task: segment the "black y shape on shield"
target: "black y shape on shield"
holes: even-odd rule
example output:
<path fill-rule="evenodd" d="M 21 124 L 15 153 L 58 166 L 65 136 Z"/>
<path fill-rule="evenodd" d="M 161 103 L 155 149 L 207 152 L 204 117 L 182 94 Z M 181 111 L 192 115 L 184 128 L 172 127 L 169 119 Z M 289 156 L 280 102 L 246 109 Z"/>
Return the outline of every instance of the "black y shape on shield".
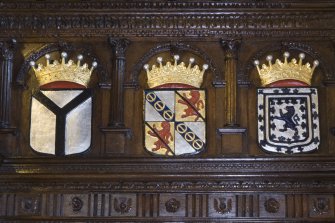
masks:
<path fill-rule="evenodd" d="M 40 91 L 39 91 L 32 96 L 36 99 L 47 108 L 56 115 L 56 122 L 55 145 L 55 155 L 58 156 L 64 156 L 65 154 L 65 134 L 66 120 L 67 114 L 90 97 L 91 97 L 92 93 L 91 89 L 86 89 L 76 97 L 74 98 L 68 103 L 63 107 L 61 108 L 57 105 L 49 98 Z"/>

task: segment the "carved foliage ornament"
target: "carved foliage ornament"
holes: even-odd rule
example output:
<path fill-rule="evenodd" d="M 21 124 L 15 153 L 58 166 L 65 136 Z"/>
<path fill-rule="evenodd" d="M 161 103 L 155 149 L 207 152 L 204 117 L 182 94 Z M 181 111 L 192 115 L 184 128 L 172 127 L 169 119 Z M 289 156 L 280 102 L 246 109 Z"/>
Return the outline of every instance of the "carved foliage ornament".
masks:
<path fill-rule="evenodd" d="M 114 198 L 114 210 L 118 213 L 122 215 L 130 212 L 132 208 L 132 200 L 133 199 L 124 197 L 120 197 L 118 198 Z"/>
<path fill-rule="evenodd" d="M 330 210 L 330 199 L 328 198 L 319 197 L 314 199 L 313 200 L 313 211 L 318 215 L 328 214 Z"/>
<path fill-rule="evenodd" d="M 214 201 L 214 209 L 215 209 L 217 213 L 219 213 L 223 215 L 231 212 L 232 210 L 232 199 L 230 198 L 215 198 Z"/>
<path fill-rule="evenodd" d="M 41 203 L 40 197 L 22 197 L 20 200 L 20 202 L 19 213 L 22 214 L 36 215 L 40 213 L 40 209 Z"/>

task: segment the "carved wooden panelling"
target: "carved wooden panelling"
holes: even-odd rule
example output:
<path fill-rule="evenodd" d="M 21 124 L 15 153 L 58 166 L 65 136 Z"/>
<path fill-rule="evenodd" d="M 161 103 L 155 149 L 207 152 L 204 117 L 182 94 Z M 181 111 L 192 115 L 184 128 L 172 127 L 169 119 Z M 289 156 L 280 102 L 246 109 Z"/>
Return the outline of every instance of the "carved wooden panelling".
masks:
<path fill-rule="evenodd" d="M 126 219 L 130 217 L 139 217 L 143 219 L 151 220 L 161 217 L 180 217 L 180 219 L 190 218 L 193 219 L 218 219 L 237 218 L 253 221 L 252 219 L 272 219 L 272 220 L 288 218 L 293 219 L 300 220 L 308 218 L 321 218 L 325 220 L 329 220 L 334 218 L 334 195 L 328 194 L 311 195 L 305 194 L 298 194 L 292 195 L 288 194 L 268 193 L 261 194 L 253 193 L 217 193 L 213 194 L 167 193 L 150 193 L 146 194 L 140 193 L 97 193 L 55 194 L 46 193 L 38 194 L 1 194 L 1 217 L 16 216 L 26 218 L 34 216 L 38 218 L 43 216 L 56 217 L 64 220 L 73 217 L 91 217 L 97 219 L 102 219 L 106 217 L 113 219 Z"/>
<path fill-rule="evenodd" d="M 333 0 L 231 1 L 160 1 L 156 0 L 94 1 L 8 1 L 0 2 L 0 222 L 231 222 L 333 222 L 335 217 L 334 205 L 335 177 L 335 85 L 335 4 Z M 67 52 L 66 62 L 78 55 L 84 55 L 80 65 L 96 63 L 87 87 L 91 90 L 91 120 L 78 120 L 81 124 L 90 126 L 90 140 L 79 153 L 53 155 L 37 153 L 31 146 L 31 113 L 32 97 L 40 88 L 30 63 L 45 64 L 45 55 L 51 55 L 50 65 L 63 52 Z M 317 92 L 318 118 L 317 129 L 317 142 L 307 154 L 285 154 L 270 153 L 262 149 L 259 138 L 262 134 L 257 105 L 262 81 L 254 61 L 259 59 L 259 64 L 270 64 L 265 58 L 282 58 L 283 52 L 290 52 L 289 60 L 304 55 L 302 64 L 319 62 L 308 85 Z M 145 107 L 151 108 L 145 101 L 145 92 L 188 93 L 184 90 L 158 89 L 148 81 L 148 72 L 162 65 L 168 64 L 192 69 L 207 64 L 202 80 L 196 88 L 203 98 L 205 112 L 201 135 L 204 146 L 196 152 L 187 152 L 184 145 L 176 141 L 180 157 L 164 157 L 164 152 L 153 154 L 154 145 L 159 137 L 150 138 L 144 129 L 145 121 L 159 122 L 147 119 Z M 54 148 L 48 146 L 42 150 L 64 151 L 59 145 Z M 33 127 L 39 138 L 43 138 L 43 132 Z M 281 129 L 276 129 L 276 134 L 280 137 Z M 42 116 L 35 114 L 35 122 Z M 189 83 L 189 75 L 183 83 Z M 284 109 L 279 106 L 278 115 Z M 269 150 L 276 153 L 277 147 Z M 78 66 L 76 58 L 73 67 Z M 59 135 L 66 132 L 58 130 Z"/>

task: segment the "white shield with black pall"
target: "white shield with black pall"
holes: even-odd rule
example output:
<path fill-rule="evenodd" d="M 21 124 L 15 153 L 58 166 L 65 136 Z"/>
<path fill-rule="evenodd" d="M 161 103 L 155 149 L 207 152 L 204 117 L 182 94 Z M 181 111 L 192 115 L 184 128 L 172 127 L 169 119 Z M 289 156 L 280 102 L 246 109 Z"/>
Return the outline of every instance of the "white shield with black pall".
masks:
<path fill-rule="evenodd" d="M 318 102 L 317 88 L 260 88 L 258 91 L 258 141 L 261 147 L 268 152 L 285 153 L 289 154 L 314 151 L 318 148 L 320 141 L 319 125 Z"/>
<path fill-rule="evenodd" d="M 88 149 L 91 143 L 91 130 L 92 106 L 91 89 L 86 89 L 84 90 L 49 90 L 39 91 L 34 94 L 32 98 L 31 105 L 30 139 L 30 145 L 36 152 L 51 154 L 60 156 L 80 153 Z"/>
<path fill-rule="evenodd" d="M 75 64 L 72 60 L 66 61 L 67 53 L 61 53 L 62 59 L 60 64 L 56 59 L 51 65 L 49 53 L 45 55 L 46 61 L 46 65 L 39 64 L 36 69 L 35 62 L 30 62 L 40 87 L 36 91 L 32 93 L 31 104 L 30 127 L 30 134 L 29 136 L 31 148 L 38 153 L 62 156 L 81 153 L 89 149 L 91 144 L 92 114 L 92 90 L 87 88 L 92 71 L 98 65 L 94 61 L 90 70 L 87 64 L 81 65 L 82 55 L 77 56 L 78 61 Z"/>

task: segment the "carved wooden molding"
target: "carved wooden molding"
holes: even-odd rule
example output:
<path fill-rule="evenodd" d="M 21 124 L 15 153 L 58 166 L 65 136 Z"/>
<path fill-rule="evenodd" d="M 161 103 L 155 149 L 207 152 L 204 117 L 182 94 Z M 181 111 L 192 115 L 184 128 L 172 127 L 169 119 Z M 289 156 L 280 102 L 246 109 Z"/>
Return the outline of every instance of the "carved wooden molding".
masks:
<path fill-rule="evenodd" d="M 0 9 L 7 10 L 17 9 L 18 10 L 35 9 L 44 10 L 42 9 L 65 10 L 77 10 L 86 11 L 90 9 L 99 9 L 115 11 L 119 11 L 120 9 L 139 10 L 144 11 L 148 9 L 165 10 L 165 11 L 183 8 L 202 9 L 210 9 L 215 10 L 219 8 L 232 9 L 238 10 L 259 8 L 274 9 L 285 9 L 294 8 L 307 9 L 314 6 L 311 4 L 307 4 L 304 2 L 298 0 L 286 2 L 280 2 L 273 0 L 265 2 L 246 2 L 242 1 L 226 2 L 216 2 L 210 1 L 194 2 L 184 1 L 186 0 L 175 2 L 162 2 L 157 0 L 145 1 L 137 1 L 135 2 L 127 0 L 129 1 L 113 2 L 100 1 L 90 2 L 79 2 L 75 1 L 63 2 L 36 2 L 32 1 L 24 2 L 17 1 L 7 2 L 0 5 Z M 330 0 L 326 0 L 318 4 L 319 8 L 327 9 L 330 7 L 334 7 L 334 2 Z"/>
<path fill-rule="evenodd" d="M 54 38 L 65 37 L 86 37 L 105 36 L 109 35 L 131 37 L 129 36 L 148 37 L 154 36 L 201 37 L 224 37 L 235 36 L 258 37 L 290 37 L 313 36 L 317 38 L 329 38 L 335 36 L 333 11 L 314 11 L 300 11 L 286 12 L 273 10 L 268 12 L 250 11 L 247 14 L 244 10 L 231 13 L 226 11 L 221 11 L 219 6 L 215 11 L 211 8 L 189 13 L 181 13 L 177 10 L 169 10 L 164 14 L 148 14 L 148 10 L 153 8 L 147 7 L 145 12 L 136 10 L 136 14 L 131 14 L 129 9 L 124 11 L 113 11 L 101 13 L 98 15 L 93 15 L 89 12 L 80 9 L 79 3 L 76 14 L 63 12 L 64 14 L 55 13 L 48 11 L 48 15 L 26 13 L 30 5 L 26 6 L 24 15 L 15 10 L 15 14 L 11 11 L 5 12 L 0 16 L 0 27 L 2 31 L 0 36 L 5 36 L 46 37 Z M 84 5 L 89 9 L 90 5 Z M 18 8 L 20 5 L 16 3 Z"/>
<path fill-rule="evenodd" d="M 129 158 L 125 158 L 93 159 L 85 159 L 85 165 L 82 165 L 82 159 L 58 159 L 54 158 L 32 159 L 5 159 L 0 169 L 0 173 L 13 177 L 29 177 L 31 173 L 42 178 L 44 173 L 57 174 L 61 178 L 64 173 L 68 173 L 70 177 L 75 174 L 85 173 L 84 178 L 91 173 L 102 173 L 95 176 L 101 178 L 111 176 L 118 176 L 124 174 L 126 178 L 131 176 L 141 178 L 145 173 L 149 177 L 153 175 L 161 177 L 168 176 L 173 173 L 172 178 L 179 178 L 177 173 L 184 173 L 179 176 L 188 177 L 191 179 L 204 178 L 210 178 L 215 177 L 218 173 L 222 177 L 228 177 L 227 174 L 233 178 L 240 175 L 247 177 L 254 176 L 275 177 L 282 173 L 286 177 L 297 177 L 311 178 L 319 173 L 328 177 L 333 177 L 335 169 L 335 159 L 332 157 L 300 157 L 296 158 L 290 157 L 237 158 L 219 158 L 197 159 L 186 158 L 180 159 Z M 315 173 L 306 175 L 302 174 L 310 172 L 312 169 Z M 199 174 L 205 172 L 206 176 L 199 176 Z M 138 176 L 131 175 L 135 170 Z"/>
<path fill-rule="evenodd" d="M 1 181 L 0 184 L 0 188 L 2 192 L 30 192 L 32 188 L 52 188 L 52 192 L 60 192 L 65 190 L 70 191 L 76 190 L 80 191 L 91 190 L 105 192 L 133 192 L 152 193 L 172 191 L 176 193 L 185 192 L 223 192 L 221 191 L 230 192 L 272 192 L 283 193 L 288 191 L 291 193 L 318 193 L 318 191 L 322 191 L 324 193 L 333 193 L 335 188 L 335 180 L 320 180 L 316 181 L 310 180 L 298 180 L 296 175 L 295 180 L 291 179 L 285 180 L 278 180 L 262 179 L 256 180 L 255 178 L 246 180 L 239 178 L 232 180 L 217 179 L 209 180 L 206 179 L 202 180 L 186 181 L 188 180 L 178 181 L 166 178 L 164 180 L 158 179 L 154 181 L 143 181 L 147 179 L 133 181 L 129 178 L 121 182 L 114 178 L 105 178 L 100 182 L 87 182 L 88 179 L 79 181 L 73 178 L 64 180 L 65 179 L 52 178 L 55 182 L 48 182 L 48 178 L 44 177 L 33 183 L 29 182 L 32 178 L 23 178 L 13 182 L 10 178 L 7 182 Z M 95 176 L 87 176 L 92 178 Z"/>

